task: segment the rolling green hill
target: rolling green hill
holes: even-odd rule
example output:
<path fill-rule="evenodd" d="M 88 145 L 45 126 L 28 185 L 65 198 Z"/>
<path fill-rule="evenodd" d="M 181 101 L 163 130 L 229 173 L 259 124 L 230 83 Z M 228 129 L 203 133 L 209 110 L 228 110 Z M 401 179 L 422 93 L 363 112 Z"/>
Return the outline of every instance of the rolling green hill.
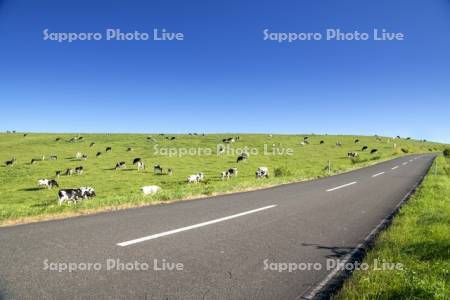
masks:
<path fill-rule="evenodd" d="M 72 134 L 42 134 L 2 133 L 0 137 L 0 157 L 2 164 L 0 168 L 0 224 L 75 214 L 155 203 L 250 189 L 330 175 L 409 153 L 416 153 L 442 150 L 443 145 L 429 142 L 373 136 L 290 135 L 246 134 L 175 135 L 141 134 L 83 134 L 81 139 L 72 139 L 80 136 Z M 95 188 L 98 197 L 76 204 L 57 205 L 57 189 L 50 190 L 37 187 L 37 180 L 43 178 L 55 178 L 55 170 L 64 170 L 83 165 L 84 171 L 83 175 L 62 176 L 57 180 L 61 188 L 88 186 Z M 238 167 L 239 175 L 227 181 L 221 181 L 220 173 L 231 167 Z M 146 185 L 159 185 L 163 190 L 155 195 L 144 196 L 139 189 Z M 197 184 L 187 184 L 186 177 L 199 172 L 205 173 L 205 182 Z M 267 166 L 270 171 L 269 179 L 255 179 L 255 170 L 261 166 Z M 173 176 L 153 174 L 153 167 L 157 163 L 166 169 L 173 168 Z M 146 165 L 145 171 L 137 171 L 131 160 L 141 157 Z M 237 155 L 244 150 L 250 157 L 244 162 L 236 163 Z M 127 168 L 114 171 L 114 165 L 120 161 L 126 161 Z M 347 152 L 356 151 L 360 154 L 357 159 L 347 158 Z M 223 144 L 223 138 L 238 137 L 234 143 Z M 17 160 L 14 166 L 7 166 L 3 163 L 13 157 Z M 76 159 L 77 152 L 88 155 L 86 160 Z M 225 149 L 223 154 L 216 153 L 221 144 Z M 309 137 L 309 144 L 301 145 L 305 136 Z M 49 160 L 50 155 L 57 155 L 58 160 Z M 369 153 L 371 149 L 379 149 L 374 155 Z M 367 151 L 360 151 L 365 144 L 369 147 Z M 109 145 L 113 151 L 104 152 Z M 38 160 L 35 164 L 30 163 L 32 159 Z M 355 145 L 355 139 L 360 139 L 359 143 Z M 338 140 L 343 146 L 336 146 Z M 330 160 L 331 170 L 327 169 Z M 103 152 L 97 157 L 96 152 Z M 131 147 L 134 151 L 126 151 Z"/>

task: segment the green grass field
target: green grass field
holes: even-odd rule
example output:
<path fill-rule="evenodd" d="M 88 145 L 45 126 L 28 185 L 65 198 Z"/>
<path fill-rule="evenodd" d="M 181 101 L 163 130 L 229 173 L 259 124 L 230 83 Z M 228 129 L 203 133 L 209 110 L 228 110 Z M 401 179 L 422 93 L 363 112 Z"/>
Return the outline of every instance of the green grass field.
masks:
<path fill-rule="evenodd" d="M 2 133 L 0 137 L 0 157 L 2 164 L 0 168 L 0 224 L 81 213 L 167 201 L 248 189 L 319 177 L 328 175 L 327 165 L 330 159 L 333 174 L 404 154 L 442 150 L 443 145 L 428 142 L 359 136 L 321 136 L 309 135 L 310 145 L 301 146 L 304 135 L 240 135 L 240 139 L 231 145 L 226 154 L 216 155 L 217 144 L 222 144 L 222 139 L 238 135 L 227 134 L 205 135 L 171 135 L 177 138 L 171 141 L 160 135 L 128 134 L 83 134 L 83 141 L 69 142 L 74 134 L 29 134 L 25 137 L 20 133 L 10 134 Z M 87 186 L 95 187 L 97 198 L 74 205 L 66 204 L 59 206 L 57 202 L 57 189 L 49 190 L 37 187 L 37 180 L 43 178 L 54 179 L 56 170 L 62 170 L 83 166 L 85 170 L 83 175 L 61 176 L 58 180 L 60 188 Z M 201 148 L 200 155 L 166 156 L 162 151 L 168 151 L 169 147 L 173 151 L 188 148 L 196 149 Z M 239 172 L 238 177 L 225 181 L 220 180 L 220 172 L 232 167 L 238 167 Z M 157 185 L 162 187 L 162 191 L 152 196 L 143 196 L 139 188 L 146 185 Z M 204 172 L 206 181 L 200 184 L 186 184 L 187 175 Z M 269 167 L 271 174 L 269 179 L 255 179 L 255 171 L 260 165 Z M 237 154 L 232 150 L 249 148 L 250 157 L 245 163 L 236 163 Z M 175 171 L 173 176 L 152 174 L 154 164 L 160 164 L 164 169 L 171 168 Z M 131 162 L 136 157 L 142 158 L 146 165 L 146 170 L 138 172 Z M 358 160 L 352 161 L 345 155 L 350 151 L 357 151 L 361 154 Z M 380 150 L 375 155 L 360 151 L 363 145 Z M 127 169 L 113 171 L 115 164 L 120 161 L 126 161 Z M 12 167 L 5 166 L 3 162 L 16 156 L 17 164 Z M 75 159 L 76 152 L 86 153 L 89 158 L 85 161 Z M 280 151 L 293 150 L 293 155 L 274 153 L 273 147 Z M 30 161 L 34 158 L 39 160 L 43 155 L 47 158 L 32 165 Z M 48 159 L 51 154 L 57 155 L 59 160 L 53 161 Z M 342 141 L 343 147 L 336 147 L 335 141 Z M 112 152 L 105 153 L 106 146 L 112 146 Z M 99 150 L 103 153 L 100 157 L 94 156 Z M 353 143 L 356 138 L 361 140 L 360 144 Z M 128 147 L 133 147 L 133 152 L 126 152 Z M 155 147 L 159 147 L 160 153 L 155 153 Z M 96 143 L 93 147 L 88 147 L 92 141 Z M 157 141 L 150 141 L 149 136 L 153 137 Z M 210 156 L 204 148 L 212 151 Z M 264 153 L 264 144 L 269 153 Z M 58 136 L 61 140 L 55 141 Z M 322 139 L 325 143 L 319 144 Z"/>
<path fill-rule="evenodd" d="M 442 157 L 438 157 L 438 175 L 434 175 L 435 170 L 433 166 L 421 187 L 401 210 L 389 228 L 379 236 L 372 251 L 369 252 L 364 262 L 370 265 L 367 271 L 357 270 L 334 299 L 450 299 L 450 164 Z M 374 260 L 403 264 L 403 270 L 382 271 L 373 269 Z"/>

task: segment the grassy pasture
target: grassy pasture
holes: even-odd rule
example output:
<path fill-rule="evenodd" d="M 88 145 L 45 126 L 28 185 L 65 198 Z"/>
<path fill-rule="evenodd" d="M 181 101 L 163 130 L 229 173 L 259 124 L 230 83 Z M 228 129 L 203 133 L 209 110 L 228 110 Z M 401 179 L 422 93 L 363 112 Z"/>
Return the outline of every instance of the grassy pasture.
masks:
<path fill-rule="evenodd" d="M 61 215 L 140 205 L 155 202 L 183 199 L 205 195 L 210 195 L 326 176 L 328 172 L 326 168 L 330 159 L 332 166 L 332 174 L 363 166 L 367 164 L 405 154 L 401 147 L 411 153 L 415 153 L 442 150 L 443 145 L 421 141 L 355 136 L 308 135 L 310 144 L 301 147 L 300 143 L 305 135 L 274 135 L 270 137 L 266 134 L 240 134 L 240 140 L 230 144 L 225 154 L 218 155 L 216 151 L 223 138 L 238 136 L 234 134 L 188 135 L 130 134 L 83 134 L 83 140 L 75 142 L 68 142 L 75 134 L 42 134 L 30 133 L 25 137 L 20 133 L 11 134 L 1 133 L 0 141 L 0 224 L 52 215 Z M 85 170 L 83 175 L 62 176 L 57 180 L 61 188 L 88 186 L 94 187 L 97 193 L 97 198 L 74 205 L 69 204 L 60 206 L 56 203 L 57 189 L 49 190 L 37 187 L 37 180 L 43 178 L 54 179 L 56 170 L 63 170 L 83 166 Z M 238 177 L 222 182 L 219 173 L 231 167 L 238 167 L 239 172 Z M 139 188 L 145 185 L 160 185 L 163 191 L 151 196 L 143 196 Z M 203 172 L 206 179 L 204 183 L 187 185 L 186 181 L 187 175 Z M 270 179 L 255 179 L 255 170 L 260 166 L 268 166 L 271 173 Z M 168 167 L 174 170 L 173 176 L 152 174 L 154 164 L 160 164 L 166 171 Z M 183 149 L 190 149 L 200 155 L 167 156 L 162 152 L 171 150 L 179 152 Z M 246 162 L 236 163 L 237 149 L 244 149 L 248 146 L 249 158 Z M 146 170 L 138 172 L 131 162 L 136 157 L 142 158 L 146 165 Z M 345 155 L 351 151 L 357 151 L 361 154 L 358 160 L 352 161 Z M 120 161 L 124 161 L 128 164 L 126 169 L 114 171 L 114 165 Z M 375 154 L 360 151 L 363 145 L 380 150 Z M 76 152 L 86 153 L 89 158 L 85 161 L 75 159 Z M 17 162 L 13 167 L 6 167 L 4 162 L 16 156 Z M 31 158 L 40 159 L 45 154 L 46 160 L 30 165 Z M 59 160 L 53 161 L 48 159 L 51 154 L 57 155 Z M 335 141 L 342 141 L 343 147 L 336 147 Z M 292 155 L 278 152 L 292 149 Z M 111 146 L 113 151 L 105 153 L 106 146 Z M 176 140 L 167 140 L 165 136 L 175 136 Z M 128 147 L 133 147 L 133 152 L 126 152 Z M 353 143 L 356 138 L 362 141 L 358 144 Z M 99 158 L 95 154 L 99 151 L 103 153 Z M 159 148 L 160 152 L 155 154 L 155 147 Z M 94 147 L 89 147 L 91 142 L 95 142 Z M 153 137 L 156 141 L 150 141 L 149 136 Z M 209 156 L 206 149 L 212 152 Z M 61 140 L 55 141 L 58 136 Z"/>

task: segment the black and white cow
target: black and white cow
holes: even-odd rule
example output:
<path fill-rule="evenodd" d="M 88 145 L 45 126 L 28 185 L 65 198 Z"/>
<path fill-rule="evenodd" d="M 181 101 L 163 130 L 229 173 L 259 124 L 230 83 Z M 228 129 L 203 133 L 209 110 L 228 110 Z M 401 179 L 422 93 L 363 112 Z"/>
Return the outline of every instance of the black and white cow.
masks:
<path fill-rule="evenodd" d="M 62 203 L 67 202 L 72 202 L 74 203 L 81 199 L 82 199 L 82 194 L 81 189 L 77 188 L 72 188 L 70 189 L 60 189 L 58 192 L 58 201 L 59 205 L 62 205 Z"/>
<path fill-rule="evenodd" d="M 78 202 L 78 201 L 94 197 L 96 196 L 95 190 L 93 188 L 89 187 L 80 187 L 82 188 L 63 189 L 59 190 L 58 195 L 58 201 L 60 205 L 64 202 Z"/>
<path fill-rule="evenodd" d="M 360 155 L 356 152 L 348 152 L 347 155 L 349 158 L 355 158 L 359 156 Z"/>
<path fill-rule="evenodd" d="M 361 150 L 362 151 L 366 151 L 368 148 L 368 146 L 363 146 Z"/>
<path fill-rule="evenodd" d="M 102 153 L 101 152 L 97 152 L 96 154 L 96 158 L 97 157 L 101 156 Z"/>
<path fill-rule="evenodd" d="M 95 142 L 91 142 L 89 146 L 89 147 L 93 147 L 95 144 Z"/>
<path fill-rule="evenodd" d="M 325 142 L 326 141 L 322 140 L 321 139 L 320 144 L 324 144 Z"/>
<path fill-rule="evenodd" d="M 204 174 L 201 172 L 197 173 L 198 174 L 188 176 L 187 181 L 189 183 L 198 183 L 204 180 Z"/>
<path fill-rule="evenodd" d="M 341 141 L 337 141 L 336 144 L 336 146 L 341 147 L 342 147 L 342 142 Z"/>
<path fill-rule="evenodd" d="M 82 175 L 82 174 L 84 170 L 83 166 L 79 166 L 75 168 L 75 171 L 77 175 Z"/>
<path fill-rule="evenodd" d="M 231 168 L 225 171 L 221 172 L 221 179 L 223 180 L 227 179 L 227 181 L 230 177 L 235 176 L 237 176 L 238 172 L 238 169 L 236 168 Z"/>
<path fill-rule="evenodd" d="M 126 168 L 126 163 L 123 161 L 116 163 L 115 170 L 120 169 Z"/>
<path fill-rule="evenodd" d="M 370 152 L 370 154 L 374 154 L 374 153 L 378 152 L 378 149 L 372 149 Z"/>
<path fill-rule="evenodd" d="M 356 144 L 360 143 L 360 140 L 359 139 L 355 139 L 354 143 Z"/>
<path fill-rule="evenodd" d="M 5 161 L 5 165 L 7 166 L 11 166 L 15 165 L 16 161 L 16 159 L 14 156 L 11 160 Z"/>
<path fill-rule="evenodd" d="M 38 186 L 41 187 L 45 187 L 49 189 L 53 188 L 54 187 L 59 187 L 59 186 L 56 180 L 50 179 L 39 179 L 38 182 Z"/>
<path fill-rule="evenodd" d="M 174 175 L 173 174 L 173 169 L 172 168 L 168 168 L 168 173 L 166 173 L 170 176 Z"/>
<path fill-rule="evenodd" d="M 145 169 L 145 165 L 143 161 L 142 162 L 141 158 L 135 158 L 133 161 L 133 165 L 136 165 L 137 166 L 137 170 L 142 170 L 140 169 L 144 170 Z"/>
<path fill-rule="evenodd" d="M 69 169 L 66 169 L 65 175 L 67 176 L 71 176 L 73 174 L 74 170 L 71 168 L 67 168 Z"/>
<path fill-rule="evenodd" d="M 158 164 L 159 165 L 154 165 L 154 170 L 153 168 L 154 174 L 162 174 L 163 172 L 163 168 Z"/>
<path fill-rule="evenodd" d="M 267 167 L 259 167 L 255 173 L 256 174 L 256 178 L 264 178 L 262 177 L 268 178 L 269 176 L 269 171 Z"/>
<path fill-rule="evenodd" d="M 236 161 L 238 163 L 242 161 L 244 161 L 248 159 L 248 155 L 247 153 L 243 153 L 239 155 Z"/>
<path fill-rule="evenodd" d="M 82 154 L 81 159 L 86 160 L 87 160 L 88 156 L 87 154 Z"/>
<path fill-rule="evenodd" d="M 133 148 L 129 147 L 127 148 L 127 152 L 132 152 L 133 150 Z"/>
<path fill-rule="evenodd" d="M 57 160 L 57 155 L 50 155 L 50 160 Z"/>
<path fill-rule="evenodd" d="M 108 146 L 107 148 L 106 146 L 105 152 L 109 152 L 112 151 L 112 147 Z"/>
<path fill-rule="evenodd" d="M 58 170 L 55 172 L 55 175 L 58 179 L 61 175 L 61 172 L 62 171 Z"/>

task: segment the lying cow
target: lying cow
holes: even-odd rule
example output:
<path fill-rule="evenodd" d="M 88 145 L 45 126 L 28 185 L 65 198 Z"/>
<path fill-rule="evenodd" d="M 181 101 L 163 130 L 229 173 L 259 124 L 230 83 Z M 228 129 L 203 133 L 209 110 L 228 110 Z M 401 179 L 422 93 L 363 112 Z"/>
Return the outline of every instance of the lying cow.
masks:
<path fill-rule="evenodd" d="M 267 167 L 259 167 L 255 173 L 256 174 L 256 178 L 264 178 L 262 177 L 268 178 L 269 176 L 269 171 Z"/>
<path fill-rule="evenodd" d="M 152 186 L 145 186 L 141 188 L 141 190 L 145 196 L 146 195 L 154 194 L 161 190 L 161 187 L 154 185 L 150 185 Z"/>

